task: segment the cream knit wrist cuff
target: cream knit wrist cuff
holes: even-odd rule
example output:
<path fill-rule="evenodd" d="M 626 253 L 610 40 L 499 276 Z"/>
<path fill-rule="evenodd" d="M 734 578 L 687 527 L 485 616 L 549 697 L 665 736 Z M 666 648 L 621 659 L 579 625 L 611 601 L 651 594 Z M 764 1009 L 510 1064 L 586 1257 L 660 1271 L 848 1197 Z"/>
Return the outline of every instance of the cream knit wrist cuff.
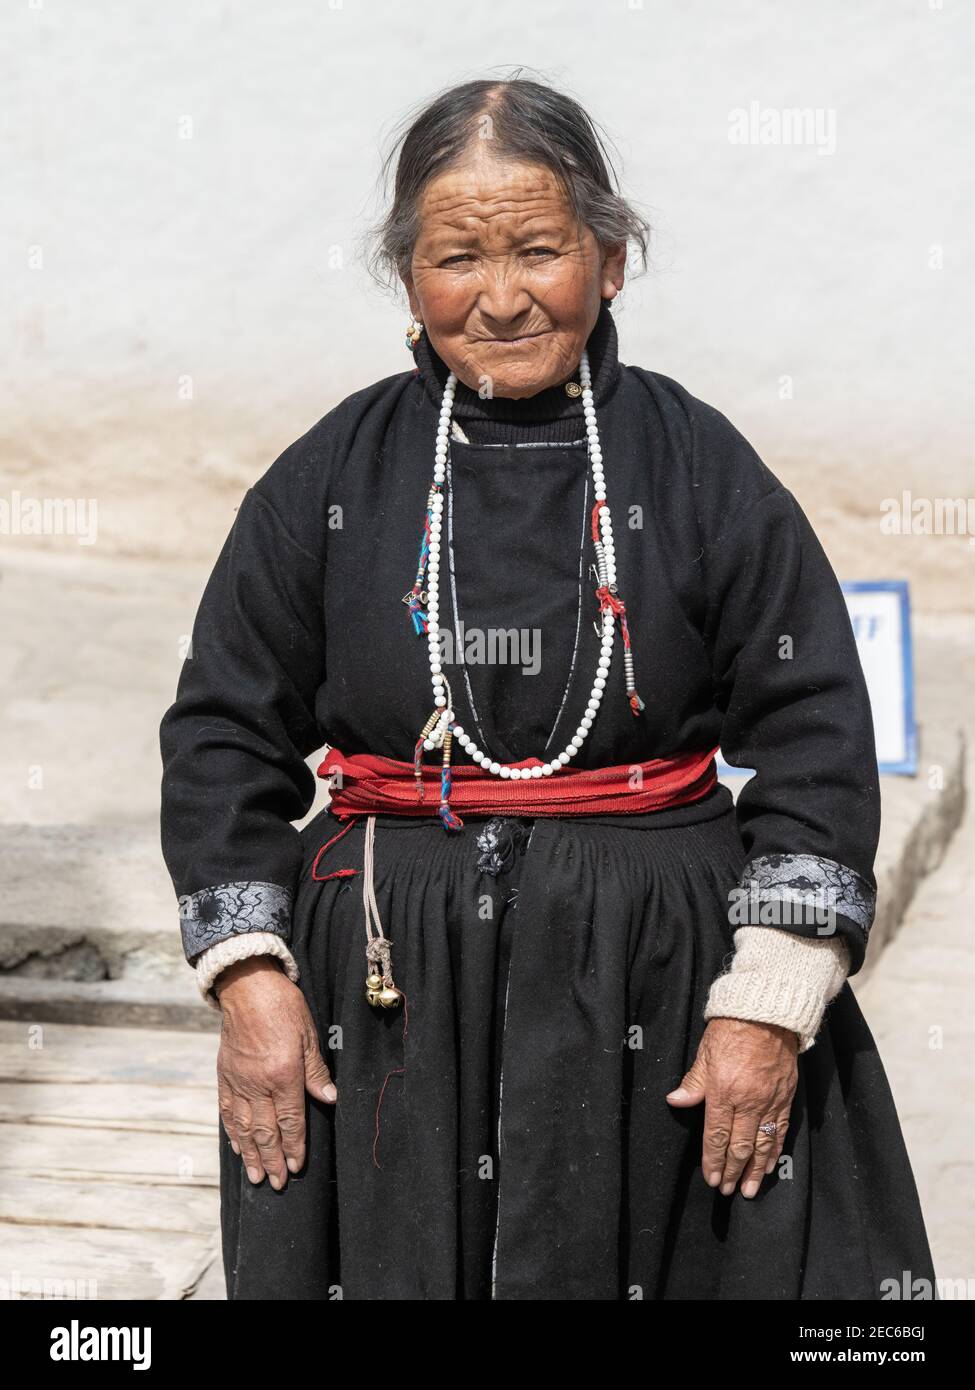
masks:
<path fill-rule="evenodd" d="M 194 966 L 198 986 L 206 1004 L 220 1012 L 219 1000 L 212 990 L 213 983 L 222 971 L 237 961 L 264 954 L 273 955 L 279 959 L 289 979 L 294 983 L 298 984 L 299 972 L 295 960 L 282 938 L 275 933 L 255 931 L 228 937 L 205 950 L 198 958 Z"/>
<path fill-rule="evenodd" d="M 839 936 L 808 938 L 778 928 L 746 926 L 734 932 L 735 952 L 728 969 L 712 983 L 703 1017 L 728 1017 L 775 1024 L 794 1030 L 798 1035 L 800 1053 L 813 1046 L 827 1003 L 839 992 L 848 974 L 850 961 L 848 944 Z"/>

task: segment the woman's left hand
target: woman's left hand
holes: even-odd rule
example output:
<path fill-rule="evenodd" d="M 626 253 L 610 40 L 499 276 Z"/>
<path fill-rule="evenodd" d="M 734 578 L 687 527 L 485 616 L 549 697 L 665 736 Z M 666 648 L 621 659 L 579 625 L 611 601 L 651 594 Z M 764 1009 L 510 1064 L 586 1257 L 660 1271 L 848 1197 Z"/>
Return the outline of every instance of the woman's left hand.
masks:
<path fill-rule="evenodd" d="M 741 1177 L 743 1197 L 755 1196 L 764 1176 L 771 1172 L 781 1153 L 798 1076 L 796 1032 L 778 1025 L 716 1017 L 708 1022 L 693 1064 L 678 1088 L 667 1096 L 668 1103 L 681 1108 L 706 1102 L 702 1170 L 706 1181 L 730 1196 Z M 777 1126 L 774 1135 L 765 1135 L 758 1128 L 769 1120 Z"/>

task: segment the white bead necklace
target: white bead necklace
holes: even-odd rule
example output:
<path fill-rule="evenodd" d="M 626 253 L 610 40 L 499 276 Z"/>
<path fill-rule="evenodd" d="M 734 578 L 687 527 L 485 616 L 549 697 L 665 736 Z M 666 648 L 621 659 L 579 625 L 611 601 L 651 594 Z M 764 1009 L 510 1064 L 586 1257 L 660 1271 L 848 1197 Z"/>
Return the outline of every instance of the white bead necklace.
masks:
<path fill-rule="evenodd" d="M 449 810 L 451 742 L 454 737 L 476 765 L 503 779 L 527 779 L 553 775 L 578 754 L 593 725 L 605 692 L 614 648 L 616 617 L 621 619 L 627 696 L 634 715 L 645 707 L 635 688 L 633 661 L 624 607 L 618 597 L 615 547 L 610 509 L 606 501 L 605 479 L 587 351 L 582 351 L 579 371 L 590 464 L 596 501 L 593 509 L 592 534 L 599 584 L 596 591 L 601 613 L 601 640 L 596 672 L 585 713 L 563 751 L 554 758 L 533 767 L 515 767 L 491 759 L 454 719 L 450 689 L 440 661 L 440 557 L 448 442 L 457 378 L 451 371 L 444 390 L 437 433 L 433 482 L 430 490 L 417 575 L 413 588 L 405 597 L 417 632 L 426 632 L 435 709 L 415 745 L 414 764 L 418 789 L 422 797 L 421 765 L 423 751 L 443 748 L 440 814 L 446 828 L 460 828 L 463 823 Z"/>

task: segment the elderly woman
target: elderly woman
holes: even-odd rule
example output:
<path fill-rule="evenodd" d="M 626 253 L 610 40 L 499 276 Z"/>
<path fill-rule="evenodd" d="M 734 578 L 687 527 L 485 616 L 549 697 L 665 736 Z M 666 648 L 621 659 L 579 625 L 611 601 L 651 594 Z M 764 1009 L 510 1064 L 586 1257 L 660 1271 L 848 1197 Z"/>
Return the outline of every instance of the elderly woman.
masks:
<path fill-rule="evenodd" d="M 668 376 L 620 362 L 611 304 L 622 288 L 629 242 L 646 254 L 647 225 L 619 195 L 595 126 L 575 101 L 539 83 L 512 79 L 457 85 L 424 107 L 399 142 L 394 199 L 382 227 L 381 254 L 409 293 L 414 366 L 355 391 L 291 445 L 248 491 L 204 593 L 176 699 L 162 721 L 164 852 L 180 902 L 184 952 L 223 1022 L 218 1064 L 223 1252 L 230 1299 L 882 1299 L 886 1280 L 934 1276 L 916 1189 L 882 1063 L 846 978 L 861 968 L 874 909 L 879 792 L 870 710 L 843 597 L 804 512 L 725 417 Z M 716 747 L 753 773 L 735 803 L 714 773 Z M 320 749 L 333 800 L 299 832 L 315 796 L 309 756 Z"/>

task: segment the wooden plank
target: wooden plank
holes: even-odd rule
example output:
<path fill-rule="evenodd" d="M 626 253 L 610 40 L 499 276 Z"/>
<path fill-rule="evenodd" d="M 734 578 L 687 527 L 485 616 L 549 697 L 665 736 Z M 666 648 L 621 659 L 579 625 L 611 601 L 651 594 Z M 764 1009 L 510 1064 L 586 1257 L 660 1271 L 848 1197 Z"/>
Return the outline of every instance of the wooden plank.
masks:
<path fill-rule="evenodd" d="M 227 1301 L 227 1287 L 222 1258 L 216 1258 L 206 1270 L 200 1282 L 194 1290 L 188 1294 L 188 1299 L 198 1301 Z"/>
<path fill-rule="evenodd" d="M 100 1129 L 9 1123 L 0 1130 L 0 1172 L 12 1171 L 44 1178 L 66 1177 L 78 1181 L 97 1181 L 112 1178 L 134 1183 L 159 1183 L 175 1187 L 184 1185 L 213 1186 L 219 1181 L 219 1154 L 216 1134 L 209 1136 L 132 1131 L 114 1131 L 110 1135 Z"/>
<path fill-rule="evenodd" d="M 45 1296 L 108 1300 L 181 1300 L 198 1285 L 215 1258 L 213 1237 L 173 1233 L 120 1230 L 90 1230 L 60 1226 L 20 1226 L 4 1223 L 0 1225 L 0 1248 L 3 1252 L 3 1278 L 19 1298 L 39 1299 Z"/>
<path fill-rule="evenodd" d="M 143 1231 L 148 1242 L 157 1231 L 212 1237 L 219 1228 L 219 1193 L 215 1188 L 186 1184 L 154 1186 L 114 1181 L 40 1177 L 4 1171 L 0 1185 L 0 1223 L 28 1226 L 56 1225 L 107 1230 L 124 1229 Z"/>
<path fill-rule="evenodd" d="M 215 1089 L 215 1068 L 219 1035 L 168 1030 L 148 1030 L 87 1026 L 59 1023 L 0 1021 L 0 1079 L 7 1081 L 60 1081 L 75 1084 L 126 1082 L 150 1084 L 154 1086 L 189 1085 Z"/>
<path fill-rule="evenodd" d="M 0 1123 L 43 1124 L 118 1130 L 135 1130 L 216 1136 L 218 1131 L 218 1109 L 216 1079 L 210 1087 L 145 1086 L 125 1083 L 109 1084 L 92 1083 L 81 1086 L 59 1082 L 18 1082 L 0 1081 Z"/>
<path fill-rule="evenodd" d="M 219 1038 L 207 1034 L 59 1024 L 31 1025 L 8 1021 L 0 1024 L 0 1274 L 14 1297 L 161 1300 L 226 1298 L 220 1252 L 218 1120 L 215 1063 Z"/>

